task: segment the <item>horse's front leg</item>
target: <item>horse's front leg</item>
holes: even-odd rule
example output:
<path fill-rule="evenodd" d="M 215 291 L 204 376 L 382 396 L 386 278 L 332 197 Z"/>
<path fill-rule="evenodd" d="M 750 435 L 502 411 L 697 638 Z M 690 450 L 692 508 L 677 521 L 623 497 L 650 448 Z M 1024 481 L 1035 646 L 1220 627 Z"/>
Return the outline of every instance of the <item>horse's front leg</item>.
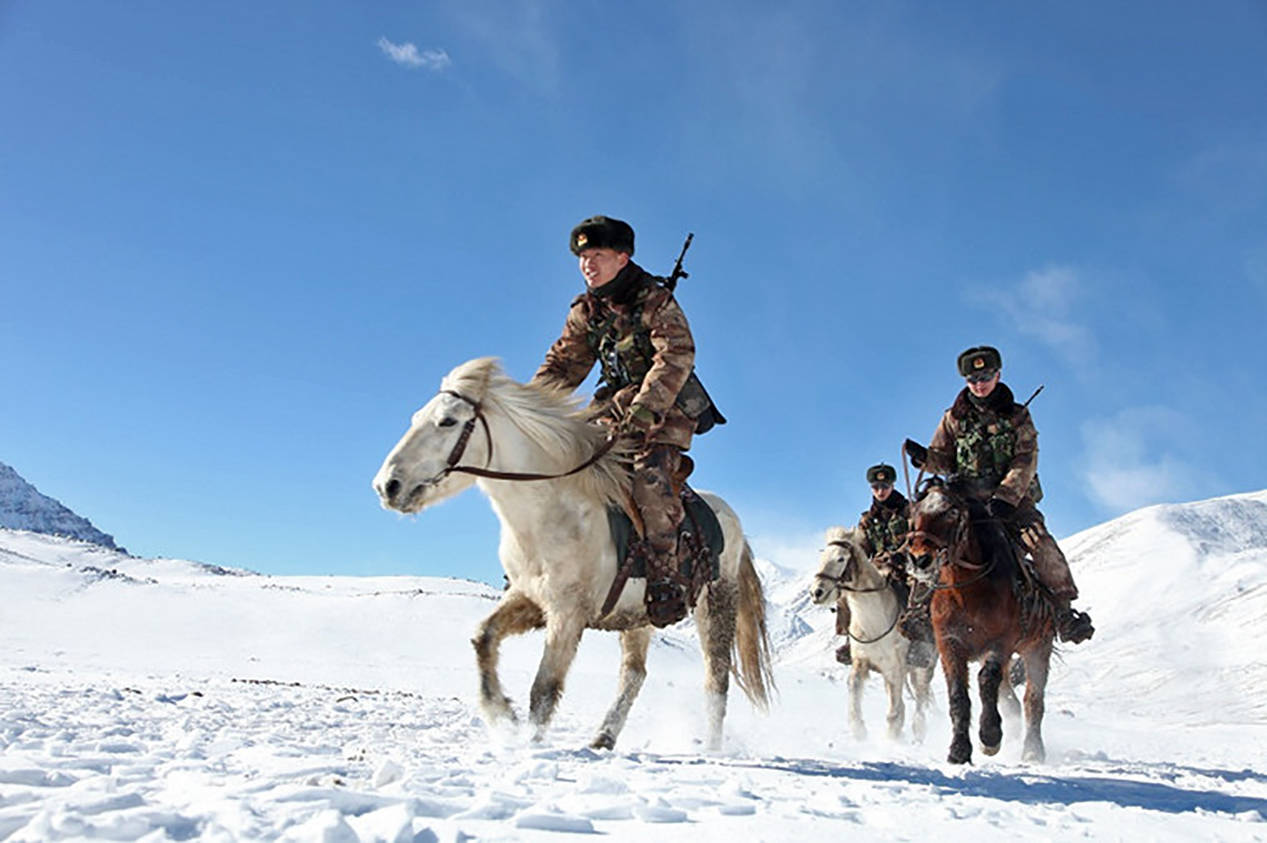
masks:
<path fill-rule="evenodd" d="M 1051 648 L 1050 639 L 1023 656 L 1026 672 L 1026 686 L 1024 696 L 1024 708 L 1026 727 L 1022 757 L 1023 761 L 1040 762 L 1045 761 L 1045 749 L 1041 731 L 1043 718 L 1045 711 L 1045 688 L 1048 677 Z"/>
<path fill-rule="evenodd" d="M 993 756 L 998 752 L 1002 742 L 1002 724 L 998 706 L 999 690 L 1003 677 L 1002 659 L 996 654 L 990 654 L 985 658 L 978 675 L 979 696 L 982 708 L 979 725 L 979 736 L 982 752 L 988 756 Z"/>
<path fill-rule="evenodd" d="M 515 721 L 516 717 L 510 701 L 503 692 L 497 670 L 500 642 L 507 636 L 521 633 L 544 626 L 545 620 L 540 608 L 525 596 L 514 592 L 506 592 L 497 608 L 479 626 L 472 642 L 477 658 L 477 666 L 480 678 L 480 706 L 486 720 L 491 724 L 504 719 Z"/>
<path fill-rule="evenodd" d="M 630 709 L 642 686 L 646 673 L 646 656 L 653 631 L 649 627 L 638 628 L 620 632 L 622 663 L 617 697 L 608 711 L 598 733 L 591 744 L 594 749 L 612 749 L 625 724 Z"/>
<path fill-rule="evenodd" d="M 935 668 L 908 667 L 907 671 L 915 694 L 915 711 L 912 724 L 912 734 L 915 742 L 922 743 L 926 735 L 926 713 L 932 701 L 931 682 Z"/>
<path fill-rule="evenodd" d="M 553 715 L 563 691 L 565 677 L 574 659 L 584 626 L 581 612 L 575 610 L 570 612 L 556 611 L 547 618 L 544 652 L 530 692 L 530 719 L 535 729 L 534 740 L 539 741 L 543 739 L 549 722 Z"/>
<path fill-rule="evenodd" d="M 898 667 L 892 667 L 884 673 L 884 677 L 888 699 L 888 709 L 886 717 L 888 738 L 896 740 L 900 738 L 905 718 L 905 708 L 903 696 L 903 679 L 905 672 L 905 666 L 899 662 Z"/>
<path fill-rule="evenodd" d="M 949 712 L 952 725 L 952 741 L 947 759 L 952 763 L 967 763 L 971 761 L 972 747 L 969 735 L 971 716 L 971 710 L 968 686 L 968 665 L 966 654 L 952 642 L 944 639 L 939 641 L 942 665 L 947 684 Z"/>
<path fill-rule="evenodd" d="M 865 686 L 865 682 L 869 674 L 868 661 L 855 650 L 852 660 L 851 671 L 849 679 L 849 712 L 851 729 L 855 740 L 864 740 L 868 734 L 862 715 L 862 702 Z"/>

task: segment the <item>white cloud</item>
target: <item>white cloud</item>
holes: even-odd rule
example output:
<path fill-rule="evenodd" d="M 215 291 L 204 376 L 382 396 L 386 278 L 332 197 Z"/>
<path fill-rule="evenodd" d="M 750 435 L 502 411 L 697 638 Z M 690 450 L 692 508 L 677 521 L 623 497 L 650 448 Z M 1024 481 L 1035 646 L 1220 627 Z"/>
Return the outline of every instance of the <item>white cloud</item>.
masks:
<path fill-rule="evenodd" d="M 1033 337 L 1053 348 L 1076 365 L 1082 365 L 1096 358 L 1097 343 L 1091 331 L 1079 317 L 1078 308 L 1083 286 L 1076 270 L 1066 266 L 1050 266 L 1040 270 L 1030 271 L 1014 287 L 978 288 L 970 293 L 970 298 L 981 306 L 1004 314 L 1020 334 Z"/>
<path fill-rule="evenodd" d="M 483 58 L 527 87 L 547 96 L 557 96 L 561 86 L 563 57 L 558 37 L 563 16 L 573 13 L 570 6 L 557 0 L 450 0 L 446 4 L 456 24 L 483 50 Z"/>
<path fill-rule="evenodd" d="M 433 71 L 440 71 L 450 66 L 452 62 L 446 51 L 433 49 L 419 50 L 415 44 L 408 42 L 401 44 L 396 44 L 381 36 L 377 43 L 382 52 L 398 64 L 413 69 L 421 68 Z"/>
<path fill-rule="evenodd" d="M 1099 505 L 1117 514 L 1155 503 L 1192 499 L 1200 496 L 1207 484 L 1202 474 L 1179 454 L 1184 442 L 1196 434 L 1194 426 L 1183 414 L 1168 408 L 1155 406 L 1126 409 L 1109 418 L 1088 420 L 1081 427 L 1084 449 L 1080 473 L 1089 497 Z"/>

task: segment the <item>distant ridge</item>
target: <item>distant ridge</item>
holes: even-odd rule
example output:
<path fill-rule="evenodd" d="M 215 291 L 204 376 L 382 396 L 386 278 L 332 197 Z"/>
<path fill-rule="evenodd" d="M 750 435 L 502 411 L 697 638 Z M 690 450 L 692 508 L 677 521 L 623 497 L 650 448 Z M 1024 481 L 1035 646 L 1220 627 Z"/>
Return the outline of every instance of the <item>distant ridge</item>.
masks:
<path fill-rule="evenodd" d="M 8 465 L 0 462 L 0 527 L 68 537 L 88 542 L 124 553 L 128 551 L 117 545 L 113 537 L 96 528 L 89 520 L 77 514 L 55 499 L 41 493 Z"/>

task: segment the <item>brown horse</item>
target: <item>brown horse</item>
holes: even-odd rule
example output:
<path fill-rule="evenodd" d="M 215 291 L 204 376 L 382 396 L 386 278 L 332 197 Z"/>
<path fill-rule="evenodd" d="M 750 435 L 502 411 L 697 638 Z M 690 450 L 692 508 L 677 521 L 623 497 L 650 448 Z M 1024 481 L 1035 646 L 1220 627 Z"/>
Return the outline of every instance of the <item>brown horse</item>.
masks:
<path fill-rule="evenodd" d="M 1041 762 L 1046 755 L 1041 734 L 1045 690 L 1054 635 L 1052 616 L 1042 602 L 1024 601 L 1018 595 L 1016 558 L 1009 553 L 983 552 L 982 529 L 991 529 L 983 509 L 975 514 L 968 500 L 939 484 L 930 484 L 912 509 L 912 528 L 907 541 L 913 564 L 910 571 L 920 582 L 917 589 L 932 589 L 931 619 L 947 685 L 953 733 L 948 759 L 952 763 L 971 762 L 972 746 L 969 736 L 971 712 L 968 688 L 968 662 L 981 660 L 978 685 L 982 710 L 979 727 L 980 748 L 987 756 L 996 754 L 1002 742 L 1002 725 L 998 707 L 1000 688 L 1015 706 L 1006 669 L 1014 652 L 1022 659 L 1027 679 L 1024 700 L 1026 730 L 1022 759 Z"/>

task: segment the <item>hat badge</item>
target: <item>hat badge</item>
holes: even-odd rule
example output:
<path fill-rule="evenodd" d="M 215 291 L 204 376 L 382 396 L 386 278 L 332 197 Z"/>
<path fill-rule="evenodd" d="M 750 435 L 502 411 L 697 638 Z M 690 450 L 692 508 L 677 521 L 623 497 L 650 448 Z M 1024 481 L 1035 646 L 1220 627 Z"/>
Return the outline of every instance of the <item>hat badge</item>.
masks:
<path fill-rule="evenodd" d="M 973 365 L 974 369 L 983 369 L 985 366 L 985 361 L 983 357 L 978 357 L 974 360 Z"/>
<path fill-rule="evenodd" d="M 577 235 L 576 244 L 578 248 L 582 248 L 586 246 L 588 242 L 588 238 L 587 234 L 582 232 Z"/>

